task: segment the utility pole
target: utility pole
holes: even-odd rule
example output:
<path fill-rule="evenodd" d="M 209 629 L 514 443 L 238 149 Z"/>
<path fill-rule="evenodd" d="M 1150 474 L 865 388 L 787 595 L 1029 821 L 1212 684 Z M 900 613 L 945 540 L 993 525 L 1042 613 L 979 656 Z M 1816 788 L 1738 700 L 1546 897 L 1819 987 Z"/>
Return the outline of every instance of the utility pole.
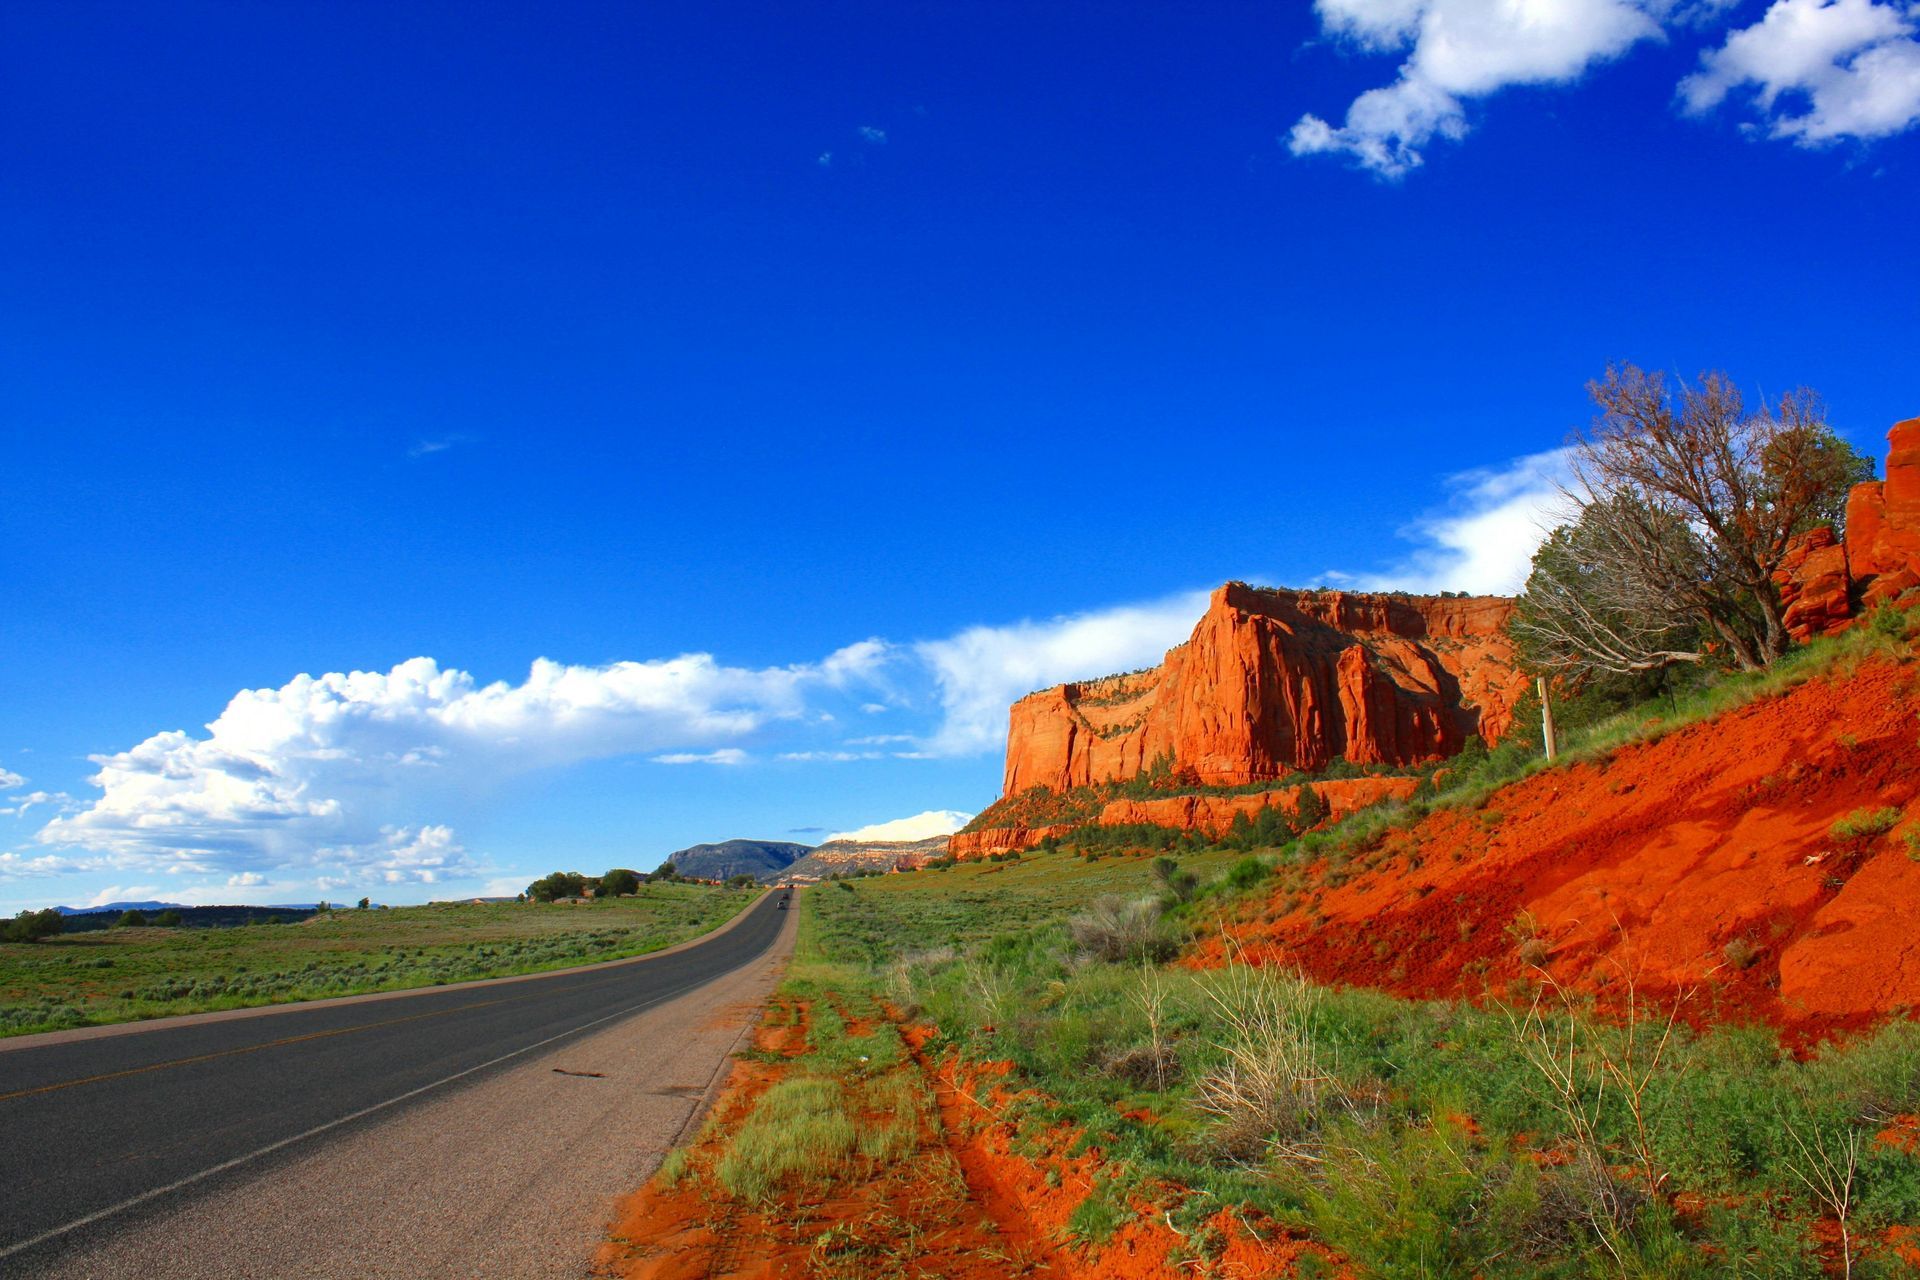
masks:
<path fill-rule="evenodd" d="M 1547 679 L 1543 676 L 1538 679 L 1538 689 L 1542 706 L 1542 723 L 1544 747 L 1546 760 L 1551 763 L 1556 759 L 1557 747 Z"/>

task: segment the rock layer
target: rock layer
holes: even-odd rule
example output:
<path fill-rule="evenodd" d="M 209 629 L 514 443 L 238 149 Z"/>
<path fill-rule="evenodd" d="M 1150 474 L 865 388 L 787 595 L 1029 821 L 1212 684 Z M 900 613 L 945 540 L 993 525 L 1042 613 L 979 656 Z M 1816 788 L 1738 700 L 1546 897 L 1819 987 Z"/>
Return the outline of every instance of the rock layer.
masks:
<path fill-rule="evenodd" d="M 1920 584 L 1920 417 L 1895 424 L 1890 430 L 1885 480 L 1859 484 L 1849 493 L 1845 554 L 1847 571 L 1861 589 L 1862 606 L 1872 607 Z"/>
<path fill-rule="evenodd" d="M 1162 761 L 1208 785 L 1241 785 L 1323 768 L 1336 757 L 1358 764 L 1404 765 L 1452 754 L 1476 733 L 1492 739 L 1505 731 L 1526 682 L 1515 669 L 1505 628 L 1514 602 L 1500 597 L 1421 597 L 1258 589 L 1233 582 L 1217 590 L 1190 638 L 1152 671 L 1058 686 L 1023 698 L 1011 709 L 1005 781 L 1008 796 L 1036 786 L 1057 791 L 1134 777 Z"/>

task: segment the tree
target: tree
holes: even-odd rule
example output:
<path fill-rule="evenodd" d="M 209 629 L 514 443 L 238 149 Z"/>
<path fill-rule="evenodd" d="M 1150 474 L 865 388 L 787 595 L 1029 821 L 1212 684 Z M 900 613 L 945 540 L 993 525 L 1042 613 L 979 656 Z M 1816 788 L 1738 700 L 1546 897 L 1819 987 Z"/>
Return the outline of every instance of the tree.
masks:
<path fill-rule="evenodd" d="M 65 918 L 57 909 L 49 908 L 38 911 L 21 911 L 18 916 L 0 926 L 0 941 L 29 943 L 61 933 L 65 926 Z"/>
<path fill-rule="evenodd" d="M 370 898 L 363 896 L 356 905 L 356 910 L 368 910 L 371 906 Z"/>
<path fill-rule="evenodd" d="M 533 901 L 550 903 L 560 898 L 585 896 L 586 890 L 586 877 L 577 872 L 556 871 L 530 884 L 526 893 Z"/>
<path fill-rule="evenodd" d="M 739 873 L 729 878 L 726 882 L 728 888 L 746 888 L 754 886 L 757 882 L 754 876 L 749 873 Z"/>
<path fill-rule="evenodd" d="M 1600 411 L 1592 427 L 1572 440 L 1568 497 L 1579 517 L 1539 551 L 1513 629 L 1539 669 L 1624 674 L 1707 660 L 1714 645 L 1742 670 L 1762 669 L 1784 653 L 1789 644 L 1775 574 L 1794 535 L 1823 522 L 1839 524 L 1850 484 L 1870 474 L 1870 466 L 1829 428 L 1819 398 L 1805 388 L 1782 396 L 1776 408 L 1749 413 L 1740 392 L 1724 374 L 1710 373 L 1674 395 L 1661 374 L 1615 365 L 1588 389 Z"/>
<path fill-rule="evenodd" d="M 181 914 L 177 909 L 167 909 L 158 914 L 152 922 L 158 927 L 179 927 L 183 921 Z"/>
<path fill-rule="evenodd" d="M 145 913 L 138 909 L 128 909 L 122 913 L 116 922 L 118 927 L 145 927 L 149 924 Z"/>
<path fill-rule="evenodd" d="M 651 879 L 655 881 L 673 882 L 678 881 L 682 878 L 675 864 L 670 861 L 665 863 L 652 874 Z"/>
<path fill-rule="evenodd" d="M 637 873 L 629 869 L 616 868 L 608 871 L 599 878 L 597 896 L 604 898 L 637 894 L 640 882 Z"/>

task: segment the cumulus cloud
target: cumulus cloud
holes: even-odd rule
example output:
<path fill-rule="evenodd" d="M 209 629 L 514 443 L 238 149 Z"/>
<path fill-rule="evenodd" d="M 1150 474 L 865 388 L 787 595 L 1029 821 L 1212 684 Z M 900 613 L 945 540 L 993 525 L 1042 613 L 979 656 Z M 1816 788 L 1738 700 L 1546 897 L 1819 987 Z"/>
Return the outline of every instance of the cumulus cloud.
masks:
<path fill-rule="evenodd" d="M 1828 145 L 1847 138 L 1872 139 L 1899 133 L 1920 122 L 1920 41 L 1915 38 L 1920 6 L 1865 0 L 1775 0 L 1759 22 L 1731 33 L 1721 47 L 1702 53 L 1701 69 L 1681 82 L 1679 93 L 1685 109 L 1697 115 L 1714 109 L 1736 91 L 1749 88 L 1767 134 L 1806 146 Z"/>
<path fill-rule="evenodd" d="M 24 787 L 28 779 L 17 773 L 8 770 L 0 767 L 0 792 L 14 791 Z"/>
<path fill-rule="evenodd" d="M 417 823 L 408 811 L 426 800 L 479 792 L 511 774 L 593 758 L 652 752 L 663 762 L 740 763 L 747 753 L 725 743 L 802 716 L 813 690 L 847 688 L 889 659 L 886 645 L 864 640 L 814 663 L 758 669 L 724 666 L 707 654 L 591 667 L 536 660 L 524 682 L 483 684 L 468 673 L 417 657 L 386 671 L 302 675 L 277 688 L 241 691 L 199 737 L 180 730 L 158 733 L 124 751 L 94 757 L 99 797 L 79 812 L 54 818 L 38 834 L 44 844 L 92 850 L 119 864 L 195 874 L 294 866 L 342 876 L 369 872 L 391 883 L 434 881 L 478 866 L 444 826 Z"/>
<path fill-rule="evenodd" d="M 976 815 L 952 810 L 937 810 L 861 827 L 850 831 L 834 833 L 827 836 L 826 842 L 845 840 L 858 841 L 887 841 L 910 842 L 951 834 L 967 824 Z"/>
<path fill-rule="evenodd" d="M 229 876 L 226 882 L 227 887 L 236 888 L 256 887 L 266 884 L 266 876 L 256 872 L 245 872 Z"/>
<path fill-rule="evenodd" d="M 1158 664 L 1168 649 L 1186 640 L 1208 604 L 1208 591 L 1182 593 L 1152 602 L 998 626 L 974 626 L 946 639 L 918 642 L 913 651 L 931 672 L 944 720 L 925 744 L 929 754 L 962 755 L 990 749 L 1003 742 L 1009 704 L 1022 695 L 1059 682 Z"/>
<path fill-rule="evenodd" d="M 1661 38 L 1661 18 L 1673 15 L 1671 0 L 1318 0 L 1315 7 L 1325 33 L 1365 53 L 1406 55 L 1392 84 L 1363 92 L 1349 107 L 1340 126 L 1308 113 L 1289 133 L 1288 146 L 1294 155 L 1343 154 L 1381 177 L 1398 178 L 1424 162 L 1424 149 L 1437 139 L 1458 140 L 1468 132 L 1466 103 L 1510 86 L 1567 83 L 1642 41 Z"/>
<path fill-rule="evenodd" d="M 1571 481 L 1565 449 L 1521 457 L 1503 467 L 1462 472 L 1446 478 L 1451 497 L 1444 507 L 1408 525 L 1400 533 L 1418 546 L 1407 558 L 1385 570 L 1366 572 L 1330 571 L 1326 581 L 1365 590 L 1401 590 L 1424 593 L 1452 590 L 1483 594 L 1514 594 L 1525 584 L 1533 554 L 1550 530 L 1570 518 L 1564 487 Z"/>

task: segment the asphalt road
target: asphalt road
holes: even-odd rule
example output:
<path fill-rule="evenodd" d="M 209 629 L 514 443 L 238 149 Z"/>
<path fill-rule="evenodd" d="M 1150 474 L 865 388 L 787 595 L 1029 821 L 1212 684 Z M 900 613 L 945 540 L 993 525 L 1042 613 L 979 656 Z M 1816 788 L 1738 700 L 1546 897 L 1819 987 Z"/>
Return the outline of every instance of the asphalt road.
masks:
<path fill-rule="evenodd" d="M 309 1202 L 361 1200 L 368 1186 L 385 1184 L 379 1203 L 359 1205 L 344 1236 L 354 1274 L 536 1274 L 536 1257 L 508 1258 L 515 1224 L 499 1223 L 500 1241 L 427 1242 L 439 1263 L 423 1266 L 421 1243 L 400 1243 L 391 1273 L 352 1241 L 382 1218 L 415 1213 L 393 1199 L 435 1203 L 477 1189 L 481 1203 L 465 1205 L 469 1237 L 498 1215 L 486 1196 L 513 1197 L 517 1213 L 540 1213 L 526 1202 L 535 1183 L 565 1188 L 570 1165 L 604 1167 L 609 1195 L 668 1146 L 771 982 L 772 965 L 751 963 L 791 946 L 791 912 L 776 910 L 777 892 L 754 906 L 731 928 L 675 952 L 553 975 L 235 1018 L 211 1019 L 0 1050 L 0 1276 L 145 1274 L 269 1275 L 274 1267 L 244 1241 L 299 1228 L 284 1215 L 306 1213 L 317 1244 L 333 1233 Z M 174 1254 L 207 1234 L 178 1229 L 208 1202 L 223 1201 L 219 1223 L 274 1195 L 263 1186 L 277 1177 L 291 1189 L 274 1220 L 253 1223 L 206 1255 L 158 1268 L 150 1245 L 167 1238 Z M 462 1129 L 457 1149 L 424 1163 L 414 1158 L 448 1128 Z M 630 1123 L 622 1118 L 648 1098 L 673 1104 Z M 567 1259 L 537 1274 L 580 1274 L 580 1260 Z M 307 1274 L 322 1273 L 309 1243 L 299 1260 Z M 589 1244 L 595 1222 L 561 1233 Z M 554 1062 L 585 1052 L 595 1070 Z M 583 1135 L 567 1122 L 598 1115 Z M 443 1112 L 422 1132 L 418 1121 L 436 1107 Z M 327 1154 L 354 1150 L 345 1168 Z M 389 1177 L 376 1177 L 368 1161 L 383 1162 Z M 502 1147 L 516 1123 L 528 1129 Z M 407 1170 L 394 1186 L 395 1161 Z"/>

